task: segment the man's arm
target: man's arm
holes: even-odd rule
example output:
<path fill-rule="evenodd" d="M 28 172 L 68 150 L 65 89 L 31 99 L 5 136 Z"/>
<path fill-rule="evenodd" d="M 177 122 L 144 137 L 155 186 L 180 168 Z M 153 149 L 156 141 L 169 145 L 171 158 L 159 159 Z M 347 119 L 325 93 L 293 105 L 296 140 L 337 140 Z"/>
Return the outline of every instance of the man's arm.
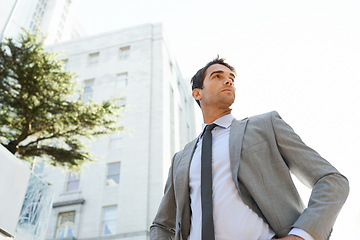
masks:
<path fill-rule="evenodd" d="M 292 128 L 281 119 L 277 112 L 272 112 L 272 122 L 279 150 L 287 164 L 291 172 L 301 181 L 306 185 L 313 189 L 309 201 L 308 206 L 293 225 L 292 227 L 302 229 L 308 233 L 316 239 L 328 239 L 336 218 L 348 195 L 349 189 L 348 180 L 341 174 L 328 162 L 324 159 L 315 151 L 304 144 L 298 135 L 295 134 Z"/>
<path fill-rule="evenodd" d="M 175 154 L 172 160 L 171 166 L 169 170 L 168 178 L 165 186 L 164 195 L 160 204 L 158 211 L 152 224 L 150 227 L 150 240 L 166 240 L 173 239 L 175 231 L 176 213 L 176 204 L 174 192 L 173 181 L 173 165 L 176 154 Z"/>

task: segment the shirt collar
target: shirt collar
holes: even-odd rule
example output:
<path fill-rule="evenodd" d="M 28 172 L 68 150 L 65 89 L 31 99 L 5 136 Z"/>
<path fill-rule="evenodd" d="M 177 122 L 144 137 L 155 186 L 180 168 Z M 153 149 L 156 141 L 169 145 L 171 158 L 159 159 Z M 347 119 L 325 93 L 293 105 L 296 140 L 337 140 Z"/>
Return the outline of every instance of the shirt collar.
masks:
<path fill-rule="evenodd" d="M 214 123 L 221 127 L 225 129 L 230 127 L 232 122 L 234 118 L 232 114 L 227 114 L 217 119 L 212 123 Z M 209 124 L 203 123 L 202 126 L 202 131 L 200 135 L 200 137 L 202 137 L 205 127 Z"/>
<path fill-rule="evenodd" d="M 212 123 L 214 123 L 224 128 L 228 128 L 230 127 L 232 122 L 234 118 L 232 115 L 233 114 L 229 114 L 225 115 L 219 118 Z"/>

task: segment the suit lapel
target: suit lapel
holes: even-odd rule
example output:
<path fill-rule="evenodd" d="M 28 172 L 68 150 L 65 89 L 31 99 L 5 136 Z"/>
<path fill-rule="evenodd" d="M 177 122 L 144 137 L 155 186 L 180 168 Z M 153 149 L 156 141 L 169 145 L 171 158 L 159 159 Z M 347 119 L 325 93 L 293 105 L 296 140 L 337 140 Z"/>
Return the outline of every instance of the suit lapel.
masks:
<path fill-rule="evenodd" d="M 198 139 L 193 140 L 193 141 L 186 145 L 183 151 L 177 167 L 175 178 L 176 191 L 176 195 L 179 196 L 177 202 L 179 211 L 181 212 L 181 220 L 182 224 L 181 228 L 181 232 L 184 239 L 187 239 L 187 236 L 190 231 L 191 214 L 190 209 L 190 204 L 189 181 L 189 173 L 190 165 L 192 158 Z"/>
<path fill-rule="evenodd" d="M 181 190 L 185 190 L 186 188 L 186 193 L 184 192 L 179 192 L 177 193 L 182 194 L 178 196 L 183 196 L 183 194 L 187 194 L 189 195 L 188 191 L 189 181 L 189 170 L 192 157 L 197 143 L 197 139 L 193 140 L 193 141 L 186 145 L 182 153 L 183 153 L 180 159 L 177 167 L 176 176 L 176 181 L 178 188 L 179 186 L 179 191 Z"/>
<path fill-rule="evenodd" d="M 231 126 L 230 133 L 230 138 L 229 142 L 230 146 L 229 145 L 230 151 L 230 164 L 232 172 L 232 176 L 235 184 L 238 190 L 240 195 L 241 195 L 237 177 L 238 177 L 239 166 L 240 162 L 242 144 L 245 130 L 248 120 L 247 118 L 240 121 L 234 119 Z"/>

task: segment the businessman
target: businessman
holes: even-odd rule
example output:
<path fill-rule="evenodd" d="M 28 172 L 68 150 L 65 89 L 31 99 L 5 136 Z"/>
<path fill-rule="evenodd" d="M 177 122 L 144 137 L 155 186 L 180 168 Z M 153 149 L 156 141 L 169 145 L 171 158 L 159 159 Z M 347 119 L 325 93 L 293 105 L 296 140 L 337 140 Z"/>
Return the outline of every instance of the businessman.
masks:
<path fill-rule="evenodd" d="M 269 239 L 298 240 L 322 240 L 329 239 L 335 220 L 348 195 L 349 187 L 347 179 L 316 152 L 304 144 L 289 125 L 283 121 L 277 112 L 271 112 L 237 121 L 231 114 L 231 106 L 235 99 L 235 84 L 236 73 L 234 68 L 222 59 L 216 58 L 198 71 L 191 80 L 193 97 L 201 108 L 204 122 L 202 133 L 194 140 L 186 145 L 183 150 L 174 155 L 164 193 L 159 209 L 150 228 L 150 239 L 200 240 L 265 240 Z M 303 204 L 291 178 L 290 171 L 312 190 L 307 207 Z"/>

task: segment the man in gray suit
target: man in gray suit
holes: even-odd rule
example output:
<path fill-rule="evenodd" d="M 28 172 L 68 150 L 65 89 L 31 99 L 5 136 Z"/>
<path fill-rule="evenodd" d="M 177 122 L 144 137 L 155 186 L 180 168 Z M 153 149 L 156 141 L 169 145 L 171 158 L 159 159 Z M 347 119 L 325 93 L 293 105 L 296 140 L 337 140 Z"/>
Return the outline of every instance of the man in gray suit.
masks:
<path fill-rule="evenodd" d="M 276 111 L 248 118 L 238 121 L 232 117 L 230 107 L 235 99 L 235 69 L 222 59 L 216 58 L 198 71 L 192 79 L 192 95 L 201 108 L 205 126 L 213 123 L 217 124 L 210 133 L 212 137 L 212 168 L 212 179 L 211 208 L 202 210 L 202 201 L 209 201 L 201 198 L 202 192 L 201 188 L 206 185 L 201 178 L 202 156 L 209 150 L 202 150 L 202 144 L 205 140 L 204 133 L 185 146 L 183 150 L 174 155 L 164 193 L 158 212 L 150 228 L 150 239 L 203 240 L 206 232 L 213 232 L 205 239 L 228 240 L 302 239 L 309 240 L 322 240 L 329 239 L 335 220 L 348 195 L 349 187 L 347 179 L 342 175 L 328 162 L 312 149 L 305 145 L 292 128 L 283 121 Z M 291 178 L 290 171 L 312 190 L 307 208 L 304 206 Z M 202 224 L 202 213 L 211 211 L 211 227 Z"/>

